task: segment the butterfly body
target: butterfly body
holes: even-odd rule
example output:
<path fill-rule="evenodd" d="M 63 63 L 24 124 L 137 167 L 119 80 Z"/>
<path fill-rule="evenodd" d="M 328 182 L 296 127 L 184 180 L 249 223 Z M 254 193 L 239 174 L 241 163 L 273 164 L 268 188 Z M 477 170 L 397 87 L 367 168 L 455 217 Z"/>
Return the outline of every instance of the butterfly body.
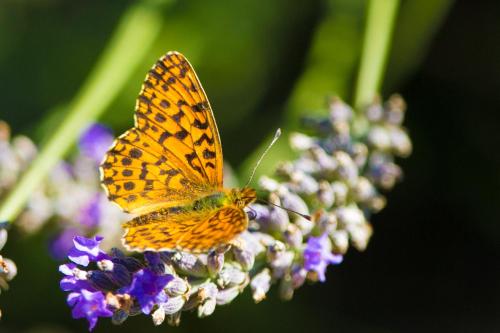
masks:
<path fill-rule="evenodd" d="M 249 188 L 233 189 L 223 187 L 223 163 L 221 143 L 212 110 L 204 91 L 192 67 L 182 54 L 170 51 L 156 63 L 147 75 L 136 104 L 135 126 L 116 139 L 101 165 L 101 181 L 109 199 L 117 204 L 125 211 L 139 216 L 124 224 L 124 244 L 127 249 L 141 251 L 180 250 L 192 252 L 204 252 L 230 242 L 247 227 L 248 218 L 243 209 L 257 198 L 254 190 Z"/>

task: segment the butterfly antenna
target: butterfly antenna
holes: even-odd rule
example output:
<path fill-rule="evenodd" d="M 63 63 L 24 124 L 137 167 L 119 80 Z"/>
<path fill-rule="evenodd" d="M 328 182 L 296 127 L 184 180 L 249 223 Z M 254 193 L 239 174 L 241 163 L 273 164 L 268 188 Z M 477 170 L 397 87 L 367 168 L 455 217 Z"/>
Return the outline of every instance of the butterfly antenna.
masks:
<path fill-rule="evenodd" d="M 263 153 L 260 157 L 253 169 L 249 179 L 246 184 L 245 187 L 248 187 L 254 176 L 256 171 L 263 159 L 270 149 L 278 139 L 280 137 L 281 133 L 281 129 L 279 128 L 278 128 L 271 142 L 267 147 Z"/>
<path fill-rule="evenodd" d="M 311 216 L 309 215 L 303 214 L 287 208 L 281 206 L 270 202 L 262 199 L 258 199 L 259 202 L 277 207 L 289 212 L 293 213 L 307 220 L 311 221 Z"/>

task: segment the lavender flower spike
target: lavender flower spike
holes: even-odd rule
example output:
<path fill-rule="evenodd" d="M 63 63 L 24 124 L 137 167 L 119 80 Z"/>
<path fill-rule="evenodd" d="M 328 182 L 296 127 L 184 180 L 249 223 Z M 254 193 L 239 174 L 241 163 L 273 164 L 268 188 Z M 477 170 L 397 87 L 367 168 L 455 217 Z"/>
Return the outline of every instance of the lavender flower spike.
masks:
<path fill-rule="evenodd" d="M 309 271 L 313 271 L 317 273 L 319 281 L 323 282 L 326 280 L 325 273 L 326 269 L 329 264 L 337 264 L 341 263 L 343 258 L 342 255 L 336 255 L 331 252 L 331 244 L 327 233 L 323 233 L 320 237 L 310 237 L 307 243 L 306 249 L 304 251 L 304 268 Z"/>
<path fill-rule="evenodd" d="M 365 249 L 372 233 L 369 217 L 383 208 L 385 200 L 379 189 L 389 190 L 400 177 L 401 171 L 396 164 L 396 157 L 405 157 L 410 153 L 411 143 L 405 129 L 401 126 L 403 105 L 400 97 L 395 96 L 383 106 L 378 99 L 365 110 L 357 110 L 355 118 L 352 109 L 339 99 L 332 99 L 327 116 L 305 119 L 305 125 L 309 125 L 311 136 L 299 134 L 292 137 L 292 146 L 299 151 L 297 160 L 286 161 L 276 169 L 275 178 L 261 177 L 258 189 L 265 191 L 264 200 L 311 217 L 306 218 L 269 205 L 251 204 L 248 229 L 228 244 L 207 253 L 191 253 L 179 251 L 151 252 L 129 256 L 114 248 L 107 254 L 100 250 L 101 237 L 91 238 L 75 237 L 69 255 L 71 263 L 59 267 L 63 277 L 59 285 L 68 295 L 68 304 L 73 307 L 73 317 L 88 319 L 92 330 L 98 317 L 112 316 L 113 324 L 122 324 L 128 317 L 140 314 L 149 315 L 156 326 L 165 323 L 174 326 L 179 326 L 182 311 L 197 311 L 199 318 L 211 315 L 217 307 L 231 302 L 247 288 L 251 289 L 253 299 L 257 303 L 263 300 L 273 284 L 279 284 L 279 296 L 285 300 L 292 298 L 295 290 L 307 282 L 324 282 L 327 267 L 332 264 L 339 264 L 351 246 L 361 251 Z M 85 212 L 92 218 L 99 213 L 106 216 L 108 209 L 103 205 L 99 210 L 91 204 Z M 356 128 L 355 119 L 362 117 L 366 120 L 366 128 Z M 107 220 L 107 216 L 88 220 Z M 82 223 L 87 227 L 92 227 L 93 223 Z M 392 115 L 396 113 L 401 115 L 395 119 Z"/>

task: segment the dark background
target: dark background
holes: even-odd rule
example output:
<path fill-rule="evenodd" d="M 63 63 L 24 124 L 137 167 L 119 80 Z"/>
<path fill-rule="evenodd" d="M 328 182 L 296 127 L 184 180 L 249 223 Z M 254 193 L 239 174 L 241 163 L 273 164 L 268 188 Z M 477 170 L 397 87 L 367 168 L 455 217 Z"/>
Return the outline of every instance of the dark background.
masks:
<path fill-rule="evenodd" d="M 388 196 L 388 207 L 372 218 L 375 233 L 367 250 L 362 253 L 351 250 L 341 265 L 329 269 L 326 283 L 302 287 L 291 302 L 280 302 L 274 288 L 263 303 L 254 305 L 247 292 L 229 306 L 218 307 L 213 315 L 201 320 L 192 314 L 184 315 L 180 328 L 153 328 L 148 318 L 131 318 L 121 327 L 112 327 L 108 320 L 100 320 L 96 332 L 170 331 L 175 332 L 223 331 L 254 332 L 500 332 L 500 170 L 500 116 L 500 45 L 499 2 L 475 2 L 462 0 L 444 5 L 443 15 L 418 17 L 422 13 L 409 10 L 415 6 L 432 7 L 429 1 L 403 1 L 383 90 L 384 97 L 399 91 L 409 104 L 405 125 L 413 138 L 414 152 L 409 159 L 400 161 L 406 177 Z M 292 5 L 285 1 L 275 1 L 260 7 L 244 1 L 228 5 L 221 1 L 215 1 L 202 8 L 200 2 L 176 5 L 165 15 L 194 28 L 185 35 L 200 40 L 202 52 L 195 65 L 216 111 L 223 142 L 230 142 L 247 132 L 248 140 L 225 146 L 225 156 L 234 166 L 244 168 L 243 161 L 270 131 L 291 117 L 287 110 L 300 108 L 306 113 L 322 102 L 312 101 L 310 110 L 292 97 L 304 82 L 303 76 L 314 63 L 307 60 L 327 11 L 333 12 L 334 27 L 343 26 L 328 38 L 341 37 L 329 56 L 348 60 L 344 77 L 331 73 L 342 84 L 332 83 L 332 90 L 348 100 L 352 95 L 353 71 L 359 52 L 365 2 L 330 1 L 298 1 Z M 44 134 L 35 130 L 50 112 L 45 111 L 71 98 L 99 55 L 127 3 L 91 1 L 46 1 L 8 1 L 0 19 L 5 29 L 0 30 L 1 117 L 10 123 L 14 131 L 40 138 Z M 72 320 L 63 295 L 57 288 L 56 264 L 45 254 L 47 235 L 22 236 L 14 231 L 3 254 L 17 261 L 20 271 L 9 292 L 1 295 L 0 305 L 4 312 L 0 332 L 85 332 L 86 322 Z M 143 68 L 112 108 L 128 115 L 144 72 Z M 128 127 L 129 118 L 113 116 L 108 112 L 102 119 L 118 132 Z M 160 40 L 157 48 L 159 53 L 178 46 Z M 260 69 L 250 66 L 248 60 L 257 55 L 264 66 Z M 158 54 L 144 62 L 147 69 Z M 250 99 L 243 105 L 237 103 L 240 99 Z M 411 53 L 413 42 L 418 52 Z"/>

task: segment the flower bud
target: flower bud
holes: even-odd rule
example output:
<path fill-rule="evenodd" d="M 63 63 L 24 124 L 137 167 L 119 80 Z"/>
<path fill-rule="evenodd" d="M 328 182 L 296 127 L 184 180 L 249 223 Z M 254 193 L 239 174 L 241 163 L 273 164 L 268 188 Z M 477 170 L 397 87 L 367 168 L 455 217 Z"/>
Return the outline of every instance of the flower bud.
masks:
<path fill-rule="evenodd" d="M 114 266 L 114 264 L 111 260 L 107 259 L 104 259 L 97 262 L 97 265 L 100 270 L 107 271 L 112 271 Z"/>
<path fill-rule="evenodd" d="M 391 139 L 387 129 L 382 126 L 374 126 L 370 128 L 370 129 L 367 135 L 367 140 L 370 145 L 376 149 L 384 151 L 388 151 L 391 146 Z"/>
<path fill-rule="evenodd" d="M 330 234 L 337 229 L 338 220 L 337 222 L 337 216 L 333 213 L 322 211 L 321 210 L 322 213 L 317 216 L 315 214 L 315 221 L 319 230 L 320 235 L 326 233 Z"/>
<path fill-rule="evenodd" d="M 224 260 L 225 252 L 214 250 L 215 251 L 210 251 L 207 257 L 207 266 L 209 274 L 213 277 L 217 275 L 220 271 L 222 268 L 224 264 Z"/>
<path fill-rule="evenodd" d="M 225 265 L 222 269 L 219 274 L 219 278 L 217 280 L 218 285 L 223 288 L 229 286 L 242 285 L 247 279 L 247 274 L 243 272 L 234 266 L 232 265 Z"/>
<path fill-rule="evenodd" d="M 3 269 L 3 274 L 6 281 L 11 281 L 17 274 L 17 267 L 15 263 L 11 260 L 7 258 L 2 258 L 2 256 L 0 256 L 0 260 L 2 268 L 0 268 L 0 273 Z"/>
<path fill-rule="evenodd" d="M 28 137 L 20 135 L 16 137 L 12 140 L 12 146 L 18 157 L 23 164 L 30 162 L 35 157 L 37 153 L 37 149 L 35 145 Z"/>
<path fill-rule="evenodd" d="M 337 253 L 344 254 L 347 252 L 349 244 L 349 236 L 346 230 L 336 230 L 330 234 L 332 242 L 332 246 L 333 252 Z"/>
<path fill-rule="evenodd" d="M 276 173 L 279 176 L 284 178 L 289 179 L 292 177 L 293 172 L 297 169 L 295 165 L 291 162 L 287 161 L 281 163 L 277 166 Z M 277 191 L 282 185 L 275 181 L 274 185 L 272 189 L 268 191 L 272 192 Z M 271 185 L 271 183 L 268 184 Z M 265 186 L 264 189 L 266 189 Z M 263 185 L 262 183 L 261 186 Z"/>
<path fill-rule="evenodd" d="M 306 173 L 311 174 L 315 174 L 320 172 L 320 166 L 317 161 L 316 161 L 310 158 L 312 157 L 307 156 L 303 156 L 298 158 L 298 159 L 295 163 L 295 167 L 293 168 L 301 170 Z"/>
<path fill-rule="evenodd" d="M 309 149 L 314 146 L 316 145 L 316 140 L 313 138 L 307 135 L 300 133 L 291 133 L 290 136 L 290 144 L 292 148 L 292 149 L 301 151 Z"/>
<path fill-rule="evenodd" d="M 384 196 L 380 195 L 376 195 L 367 202 L 367 204 L 368 208 L 372 210 L 372 212 L 376 213 L 383 209 L 386 205 L 386 199 Z"/>
<path fill-rule="evenodd" d="M 290 275 L 286 274 L 281 280 L 279 288 L 279 294 L 281 299 L 284 300 L 290 300 L 293 298 L 294 290 L 292 283 L 292 279 Z"/>
<path fill-rule="evenodd" d="M 291 274 L 291 280 L 292 286 L 295 290 L 296 289 L 302 286 L 306 280 L 307 272 L 301 265 L 295 265 L 292 267 Z"/>
<path fill-rule="evenodd" d="M 368 149 L 366 145 L 362 143 L 354 143 L 352 146 L 351 150 L 352 158 L 357 166 L 358 168 L 362 169 L 365 165 L 367 160 L 368 154 Z"/>
<path fill-rule="evenodd" d="M 241 286 L 234 286 L 232 287 L 220 290 L 217 294 L 216 301 L 217 305 L 224 305 L 228 304 L 234 300 L 239 294 L 241 290 Z"/>
<path fill-rule="evenodd" d="M 267 267 L 253 277 L 250 284 L 252 291 L 252 295 L 255 302 L 257 303 L 263 300 L 270 288 L 271 280 L 270 270 Z"/>
<path fill-rule="evenodd" d="M 155 326 L 159 326 L 160 325 L 164 322 L 165 318 L 165 312 L 163 308 L 161 307 L 157 307 L 159 308 L 155 310 L 152 315 L 152 320 Z"/>
<path fill-rule="evenodd" d="M 206 317 L 210 315 L 214 312 L 216 305 L 216 299 L 207 299 L 206 301 L 199 305 L 198 310 L 198 317 L 201 318 Z"/>
<path fill-rule="evenodd" d="M 181 311 L 185 303 L 185 298 L 182 296 L 178 296 L 174 297 L 169 297 L 166 302 L 162 303 L 160 306 L 163 310 L 166 315 L 171 315 L 176 313 L 177 312 Z"/>
<path fill-rule="evenodd" d="M 346 184 L 342 182 L 338 181 L 335 181 L 331 183 L 331 185 L 335 199 L 335 203 L 337 206 L 341 206 L 345 204 L 346 202 L 349 190 Z"/>
<path fill-rule="evenodd" d="M 402 171 L 397 165 L 392 162 L 392 157 L 385 154 L 372 154 L 370 158 L 369 165 L 369 169 L 370 177 L 376 184 L 380 186 L 384 189 L 391 189 L 394 185 L 397 180 L 402 176 Z"/>
<path fill-rule="evenodd" d="M 353 193 L 356 201 L 365 203 L 366 202 L 367 202 L 377 194 L 375 187 L 373 185 L 367 178 L 363 177 L 359 177 L 358 181 L 354 187 L 353 189 Z"/>
<path fill-rule="evenodd" d="M 295 248 L 295 249 L 299 248 L 302 244 L 303 239 L 303 235 L 302 232 L 298 226 L 294 224 L 290 224 L 287 229 L 284 233 L 284 237 L 285 241 L 291 248 Z"/>
<path fill-rule="evenodd" d="M 330 112 L 329 116 L 330 120 L 332 123 L 341 122 L 348 122 L 352 119 L 353 113 L 352 109 L 339 98 L 335 97 L 331 99 L 329 106 Z"/>
<path fill-rule="evenodd" d="M 171 252 L 165 257 L 167 264 L 171 264 L 183 273 L 196 277 L 205 277 L 208 275 L 208 271 L 206 265 L 195 255 L 185 252 Z"/>
<path fill-rule="evenodd" d="M 373 123 L 379 122 L 383 120 L 384 114 L 384 109 L 382 106 L 379 101 L 375 101 L 375 102 L 369 105 L 366 109 L 365 114 L 368 120 L 369 121 Z"/>
<path fill-rule="evenodd" d="M 336 211 L 337 218 L 339 223 L 343 226 L 354 225 L 360 225 L 365 223 L 366 221 L 365 217 L 362 211 L 354 204 L 347 206 L 338 208 Z"/>
<path fill-rule="evenodd" d="M 267 251 L 267 255 L 268 261 L 272 261 L 276 259 L 279 254 L 284 252 L 286 249 L 286 245 L 282 242 L 278 240 L 274 240 L 270 245 L 268 245 Z"/>
<path fill-rule="evenodd" d="M 333 204 L 335 200 L 334 191 L 331 185 L 328 181 L 322 179 L 319 183 L 319 190 L 317 194 L 318 201 L 321 203 L 324 208 L 330 208 Z"/>
<path fill-rule="evenodd" d="M 310 150 L 310 151 L 320 168 L 322 174 L 326 176 L 330 175 L 337 169 L 338 165 L 337 161 L 329 155 L 327 154 L 323 148 L 319 147 L 315 147 Z"/>
<path fill-rule="evenodd" d="M 372 226 L 368 223 L 364 223 L 362 224 L 352 224 L 347 227 L 347 231 L 349 232 L 350 238 L 355 248 L 360 251 L 364 251 L 366 248 L 373 232 Z"/>
<path fill-rule="evenodd" d="M 272 269 L 272 278 L 283 278 L 289 270 L 295 256 L 294 252 L 288 251 L 283 251 L 276 254 L 274 258 L 269 264 Z"/>
<path fill-rule="evenodd" d="M 311 176 L 305 173 L 300 170 L 297 170 L 292 173 L 291 178 L 291 185 L 290 185 L 295 192 L 302 193 L 309 195 L 313 194 L 317 192 L 319 187 L 318 182 Z"/>
<path fill-rule="evenodd" d="M 269 222 L 265 230 L 271 232 L 283 232 L 287 227 L 290 222 L 289 217 L 286 211 L 278 207 L 269 207 Z M 272 192 L 268 200 L 273 204 L 280 205 L 280 201 L 278 197 Z"/>
<path fill-rule="evenodd" d="M 343 151 L 334 151 L 334 157 L 338 162 L 339 165 L 337 169 L 338 174 L 341 179 L 350 186 L 353 186 L 356 182 L 358 178 L 358 169 L 356 165 L 349 155 Z"/>
<path fill-rule="evenodd" d="M 250 223 L 253 224 L 255 229 L 261 229 L 265 230 L 268 228 L 270 221 L 270 207 L 259 204 L 253 204 L 252 203 L 251 208 L 256 214 L 255 223 L 251 221 Z"/>
<path fill-rule="evenodd" d="M 385 117 L 387 122 L 394 125 L 400 125 L 404 121 L 404 117 L 406 108 L 406 103 L 400 95 L 395 94 L 390 97 L 385 106 Z"/>
<path fill-rule="evenodd" d="M 0 250 L 4 247 L 7 241 L 8 234 L 6 229 L 0 229 Z"/>
<path fill-rule="evenodd" d="M 189 285 L 186 280 L 181 278 L 177 276 L 174 276 L 172 280 L 168 282 L 165 288 L 165 291 L 169 296 L 174 297 L 184 295 L 189 291 Z"/>
<path fill-rule="evenodd" d="M 300 213 L 298 214 L 303 214 L 308 215 L 309 213 L 309 209 L 307 205 L 301 197 L 296 194 L 291 192 L 287 190 L 281 190 L 283 191 L 278 191 L 278 194 L 281 200 L 281 204 L 284 208 Z M 299 216 L 297 215 L 293 214 L 295 215 L 293 216 Z"/>
<path fill-rule="evenodd" d="M 210 282 L 206 282 L 201 285 L 198 289 L 198 295 L 201 301 L 202 302 L 207 299 L 215 299 L 218 292 L 218 288 L 217 287 L 214 283 Z"/>
<path fill-rule="evenodd" d="M 280 184 L 275 180 L 266 176 L 263 176 L 259 178 L 259 185 L 262 189 L 267 191 L 270 192 L 276 191 L 279 188 Z"/>
<path fill-rule="evenodd" d="M 391 127 L 388 129 L 392 148 L 396 155 L 402 157 L 406 157 L 410 155 L 412 151 L 412 144 L 407 133 L 402 129 L 398 127 Z"/>
<path fill-rule="evenodd" d="M 243 248 L 237 247 L 232 247 L 232 252 L 236 261 L 239 263 L 244 271 L 248 271 L 253 267 L 255 259 L 255 256 L 252 251 Z"/>
<path fill-rule="evenodd" d="M 198 307 L 198 317 L 205 317 L 210 315 L 214 312 L 216 304 L 216 298 L 218 291 L 217 286 L 210 282 L 204 284 L 200 287 L 198 291 L 198 295 L 201 301 Z"/>
<path fill-rule="evenodd" d="M 265 252 L 266 248 L 265 246 L 273 241 L 273 237 L 267 234 L 260 232 L 251 232 L 245 231 L 239 235 L 238 240 L 239 246 L 233 246 L 233 250 L 235 249 L 239 249 L 243 251 L 250 251 L 255 257 L 261 253 Z"/>

